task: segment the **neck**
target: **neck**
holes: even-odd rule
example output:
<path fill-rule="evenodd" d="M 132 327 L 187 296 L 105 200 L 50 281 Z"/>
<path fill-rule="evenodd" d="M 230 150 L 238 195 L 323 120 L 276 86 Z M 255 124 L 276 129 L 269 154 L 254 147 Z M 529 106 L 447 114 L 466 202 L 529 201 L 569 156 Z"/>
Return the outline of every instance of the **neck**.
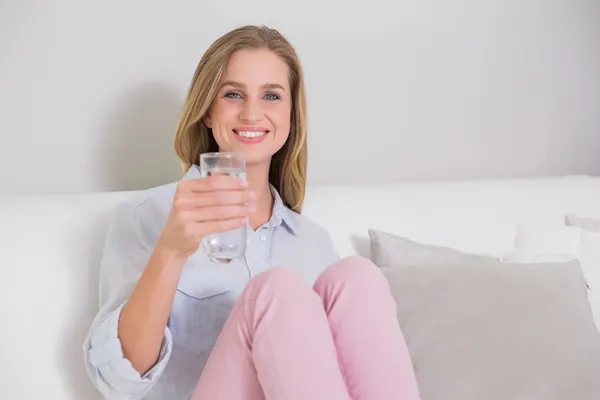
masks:
<path fill-rule="evenodd" d="M 250 217 L 250 224 L 253 229 L 256 229 L 265 223 L 271 218 L 273 205 L 273 197 L 271 193 L 268 177 L 269 177 L 269 163 L 247 166 L 246 175 L 250 190 L 254 192 L 256 196 L 255 205 L 256 203 L 256 211 Z"/>

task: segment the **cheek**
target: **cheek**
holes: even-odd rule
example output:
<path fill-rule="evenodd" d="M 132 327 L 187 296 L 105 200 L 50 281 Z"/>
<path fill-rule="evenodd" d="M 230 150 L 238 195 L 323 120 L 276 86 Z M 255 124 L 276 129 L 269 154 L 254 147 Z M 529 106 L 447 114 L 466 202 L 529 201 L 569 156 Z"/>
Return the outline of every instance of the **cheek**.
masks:
<path fill-rule="evenodd" d="M 289 133 L 291 125 L 291 109 L 288 107 L 282 107 L 275 110 L 273 110 L 272 119 L 276 123 L 276 128 L 280 133 L 284 132 Z"/>
<path fill-rule="evenodd" d="M 232 115 L 236 115 L 237 112 L 235 104 L 230 103 L 223 101 L 217 101 L 213 106 L 211 110 L 211 117 L 214 122 L 222 124 L 222 123 L 226 122 L 230 119 Z"/>

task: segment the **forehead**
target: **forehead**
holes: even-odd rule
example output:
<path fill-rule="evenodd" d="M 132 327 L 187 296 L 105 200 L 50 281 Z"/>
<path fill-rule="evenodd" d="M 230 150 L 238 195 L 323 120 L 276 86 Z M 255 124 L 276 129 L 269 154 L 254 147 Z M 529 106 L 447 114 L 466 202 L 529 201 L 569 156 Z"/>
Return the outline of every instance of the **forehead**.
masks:
<path fill-rule="evenodd" d="M 230 80 L 242 83 L 249 87 L 256 87 L 265 84 L 279 84 L 287 89 L 289 85 L 289 70 L 287 65 L 283 59 L 268 49 L 241 50 L 232 54 L 229 59 L 222 77 L 222 81 Z"/>

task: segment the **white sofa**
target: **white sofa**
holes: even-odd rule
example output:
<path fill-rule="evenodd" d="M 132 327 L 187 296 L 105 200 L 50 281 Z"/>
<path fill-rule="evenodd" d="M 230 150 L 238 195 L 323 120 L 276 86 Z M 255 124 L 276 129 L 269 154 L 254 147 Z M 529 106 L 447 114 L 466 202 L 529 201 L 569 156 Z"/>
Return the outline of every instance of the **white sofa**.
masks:
<path fill-rule="evenodd" d="M 2 271 L 0 282 L 1 357 L 0 370 L 0 399 L 14 400 L 45 399 L 96 399 L 100 397 L 89 382 L 83 367 L 82 342 L 97 307 L 97 278 L 104 237 L 116 205 L 132 192 L 0 197 L 0 264 Z M 600 215 L 600 178 L 584 176 L 571 176 L 539 179 L 454 182 L 411 183 L 367 186 L 309 186 L 304 213 L 329 229 L 341 255 L 359 254 L 369 257 L 367 228 L 376 228 L 405 236 L 420 242 L 447 246 L 470 253 L 498 255 L 511 248 L 516 224 L 525 218 L 552 218 L 567 212 L 578 212 L 590 215 Z"/>

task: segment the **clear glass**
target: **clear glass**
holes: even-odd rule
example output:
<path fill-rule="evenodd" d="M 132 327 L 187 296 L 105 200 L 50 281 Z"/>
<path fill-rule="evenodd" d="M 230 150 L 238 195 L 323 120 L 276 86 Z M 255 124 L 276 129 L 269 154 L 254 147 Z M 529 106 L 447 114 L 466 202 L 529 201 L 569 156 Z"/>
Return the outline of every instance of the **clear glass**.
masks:
<path fill-rule="evenodd" d="M 246 225 L 236 229 L 224 232 L 206 235 L 202 242 L 202 247 L 211 261 L 221 263 L 229 263 L 244 256 L 247 242 L 247 236 Z M 246 178 L 246 166 L 245 155 L 242 153 L 234 153 L 220 152 L 218 153 L 204 153 L 200 155 L 200 172 L 202 177 L 206 177 L 214 175 L 225 175 Z"/>

